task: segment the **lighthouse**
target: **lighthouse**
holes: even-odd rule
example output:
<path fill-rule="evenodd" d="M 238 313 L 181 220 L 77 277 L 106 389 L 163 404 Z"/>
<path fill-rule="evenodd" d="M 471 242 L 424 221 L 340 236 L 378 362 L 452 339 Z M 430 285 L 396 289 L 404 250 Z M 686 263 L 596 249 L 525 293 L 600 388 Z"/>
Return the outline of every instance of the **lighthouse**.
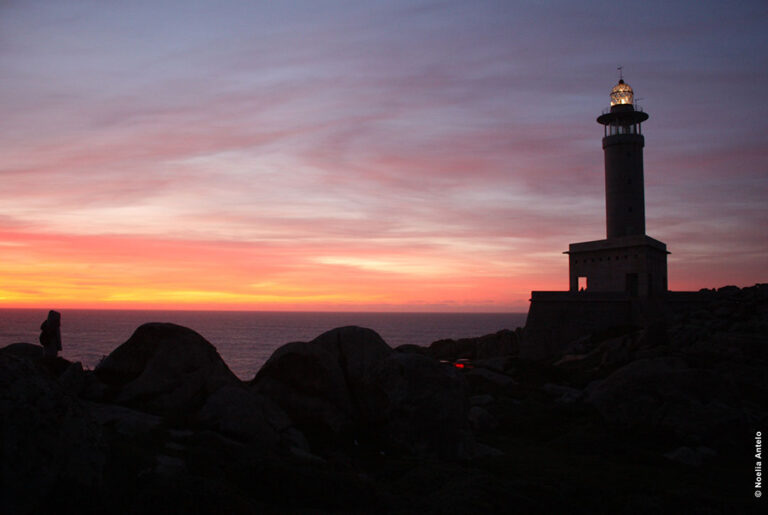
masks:
<path fill-rule="evenodd" d="M 645 142 L 641 125 L 650 117 L 636 106 L 633 89 L 621 77 L 610 93 L 610 108 L 596 119 L 603 127 L 602 146 L 604 155 L 606 239 L 570 244 L 567 253 L 569 257 L 569 290 L 573 292 L 606 292 L 621 293 L 634 297 L 648 297 L 667 291 L 667 252 L 665 244 L 646 235 L 644 185 L 643 152 Z"/>
<path fill-rule="evenodd" d="M 709 301 L 705 292 L 669 292 L 667 280 L 667 249 L 665 243 L 646 235 L 643 154 L 645 143 L 641 125 L 650 117 L 638 107 L 633 90 L 621 77 L 610 92 L 610 105 L 596 120 L 603 128 L 602 146 L 604 157 L 606 233 L 605 239 L 570 244 L 567 253 L 569 261 L 569 289 L 565 291 L 532 291 L 530 308 L 520 345 L 520 358 L 534 360 L 561 357 L 564 350 L 572 343 L 590 335 L 597 339 L 632 328 L 645 327 L 681 309 L 690 309 Z"/>
<path fill-rule="evenodd" d="M 621 78 L 610 93 L 611 102 L 610 111 L 598 117 L 596 121 L 604 126 L 604 136 L 602 142 L 605 165 L 605 191 L 607 239 L 631 235 L 645 235 L 644 185 L 643 174 L 643 155 L 644 139 L 641 128 L 642 123 L 648 119 L 648 114 L 634 108 L 634 90 Z"/>

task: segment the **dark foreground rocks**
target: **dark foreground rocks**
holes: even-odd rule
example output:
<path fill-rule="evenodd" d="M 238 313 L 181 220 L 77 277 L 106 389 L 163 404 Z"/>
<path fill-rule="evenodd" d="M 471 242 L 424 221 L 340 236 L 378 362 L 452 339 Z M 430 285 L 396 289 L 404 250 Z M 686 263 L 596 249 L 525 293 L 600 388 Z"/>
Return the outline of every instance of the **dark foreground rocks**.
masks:
<path fill-rule="evenodd" d="M 100 425 L 95 422 L 82 402 L 68 394 L 48 371 L 41 357 L 34 361 L 16 356 L 14 352 L 0 352 L 0 437 L 2 441 L 0 499 L 3 513 L 36 513 L 41 507 L 55 505 L 62 496 L 66 496 L 75 506 L 91 506 L 91 492 L 98 491 L 102 485 L 106 454 L 104 449 Z"/>
<path fill-rule="evenodd" d="M 366 429 L 366 424 L 379 413 L 381 401 L 380 393 L 370 381 L 372 371 L 378 363 L 392 353 L 392 349 L 373 331 L 355 327 L 345 327 L 325 333 L 311 342 L 293 342 L 280 347 L 263 366 L 251 383 L 251 389 L 275 400 L 301 428 L 315 436 L 319 445 L 326 441 L 330 444 L 353 440 Z"/>
<path fill-rule="evenodd" d="M 334 329 L 309 342 L 294 342 L 279 348 L 252 381 L 242 382 L 232 375 L 212 345 L 192 330 L 169 324 L 146 324 L 92 371 L 62 359 L 43 360 L 38 346 L 16 344 L 0 349 L 0 512 L 5 513 L 570 513 L 749 513 L 760 509 L 754 496 L 754 436 L 766 426 L 768 303 L 766 286 L 718 291 L 711 303 L 649 327 L 611 334 L 587 335 L 572 343 L 565 353 L 547 361 L 525 361 L 518 356 L 519 331 L 503 331 L 482 337 L 391 349 L 373 330 L 354 327 Z"/>
<path fill-rule="evenodd" d="M 109 388 L 108 395 L 111 400 L 153 413 L 164 415 L 182 414 L 201 407 L 207 397 L 223 387 L 239 384 L 239 380 L 228 368 L 212 345 L 192 330 L 172 324 L 150 323 L 139 327 L 130 339 L 110 353 L 95 369 L 95 376 Z"/>
<path fill-rule="evenodd" d="M 297 342 L 286 345 L 277 350 L 256 376 L 251 385 L 254 390 L 275 401 L 318 448 L 354 446 L 362 446 L 378 452 L 397 453 L 448 458 L 471 457 L 473 450 L 467 419 L 468 404 L 463 381 L 456 371 L 430 358 L 416 354 L 395 353 L 373 330 L 356 327 L 344 327 L 327 332 L 311 342 Z"/>

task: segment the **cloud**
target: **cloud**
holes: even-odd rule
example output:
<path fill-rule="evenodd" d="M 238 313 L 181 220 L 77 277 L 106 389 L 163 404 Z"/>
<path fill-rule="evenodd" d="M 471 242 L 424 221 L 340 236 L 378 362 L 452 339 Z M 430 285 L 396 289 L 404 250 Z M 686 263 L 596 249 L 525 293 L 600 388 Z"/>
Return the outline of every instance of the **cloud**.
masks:
<path fill-rule="evenodd" d="M 571 242 L 598 239 L 604 234 L 602 131 L 594 119 L 607 104 L 615 64 L 621 64 L 652 117 L 645 125 L 646 191 L 649 232 L 672 249 L 670 284 L 707 286 L 737 261 L 739 281 L 764 280 L 766 171 L 765 106 L 752 100 L 768 78 L 763 48 L 765 8 L 750 2 L 735 10 L 709 4 L 697 9 L 654 2 L 629 25 L 614 23 L 630 6 L 626 3 L 522 5 L 493 2 L 388 3 L 375 6 L 340 2 L 272 3 L 228 2 L 222 7 L 183 2 L 152 6 L 139 2 L 119 8 L 81 4 L 34 9 L 20 4 L 2 7 L 0 63 L 10 77 L 0 96 L 6 130 L 0 137 L 0 221 L 10 261 L 3 270 L 21 293 L 37 282 L 62 286 L 57 296 L 129 303 L 146 296 L 171 305 L 183 298 L 229 306 L 292 302 L 297 305 L 372 306 L 456 301 L 461 306 L 526 307 L 528 290 L 565 288 L 568 264 L 560 252 Z M 678 255 L 697 264 L 682 272 Z"/>

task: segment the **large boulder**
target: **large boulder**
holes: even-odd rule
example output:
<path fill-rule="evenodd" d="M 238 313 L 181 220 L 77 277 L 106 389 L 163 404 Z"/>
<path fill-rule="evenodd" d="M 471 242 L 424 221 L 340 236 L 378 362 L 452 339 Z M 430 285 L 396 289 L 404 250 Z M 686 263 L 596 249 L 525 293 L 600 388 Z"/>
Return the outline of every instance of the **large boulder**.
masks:
<path fill-rule="evenodd" d="M 515 380 L 510 376 L 504 373 L 481 367 L 476 367 L 468 371 L 465 375 L 466 381 L 473 394 L 501 394 L 513 392 L 516 384 Z"/>
<path fill-rule="evenodd" d="M 446 457 L 466 456 L 468 441 L 468 403 L 463 381 L 457 372 L 429 357 L 414 353 L 394 352 L 373 330 L 356 327 L 343 327 L 323 334 L 311 342 L 294 342 L 279 348 L 257 374 L 252 383 L 252 388 L 275 401 L 307 436 L 316 451 L 331 443 L 336 447 L 355 443 L 378 450 L 390 450 L 421 455 L 438 455 Z"/>
<path fill-rule="evenodd" d="M 328 331 L 310 342 L 293 342 L 278 348 L 259 371 L 251 383 L 254 390 L 272 399 L 282 408 L 301 430 L 316 441 L 333 440 L 352 438 L 357 426 L 369 411 L 367 399 L 373 392 L 368 380 L 374 366 L 393 352 L 374 330 L 350 326 Z"/>
<path fill-rule="evenodd" d="M 431 344 L 428 349 L 430 354 L 437 359 L 448 360 L 454 360 L 462 358 L 477 359 L 486 359 L 504 356 L 514 355 L 518 354 L 518 334 L 510 330 L 502 330 L 495 333 L 475 338 L 465 338 L 456 340 L 450 339 L 439 340 Z"/>
<path fill-rule="evenodd" d="M 309 451 L 308 443 L 282 409 L 267 397 L 243 386 L 225 386 L 210 396 L 198 415 L 198 421 L 203 425 L 231 437 L 248 443 L 252 442 L 265 447 L 274 447 L 280 445 L 289 449 L 298 449 L 302 451 Z"/>
<path fill-rule="evenodd" d="M 43 357 L 43 350 L 42 346 L 28 343 L 14 343 L 1 348 L 0 349 L 0 354 L 8 354 L 31 360 L 36 360 Z"/>
<path fill-rule="evenodd" d="M 112 433 L 121 437 L 145 437 L 153 432 L 157 432 L 162 431 L 164 423 L 161 417 L 121 406 L 112 404 L 87 401 L 82 401 L 92 417 L 104 428 Z"/>
<path fill-rule="evenodd" d="M 42 346 L 26 343 L 14 343 L 0 348 L 0 354 L 4 354 L 11 355 L 34 362 L 48 370 L 52 374 L 57 377 L 63 373 L 72 363 L 60 356 L 54 357 L 44 357 Z"/>
<path fill-rule="evenodd" d="M 91 417 L 84 405 L 61 387 L 47 368 L 38 363 L 6 353 L 0 353 L 0 475 L 0 505 L 5 513 L 49 513 L 87 510 L 101 484 L 106 455 L 102 441 L 101 428 Z"/>
<path fill-rule="evenodd" d="M 222 387 L 240 384 L 239 380 L 229 369 L 213 346 L 197 333 L 190 329 L 170 323 L 148 323 L 139 327 L 129 339 L 106 357 L 95 369 L 96 376 L 111 388 L 115 401 L 136 408 L 160 415 L 177 415 L 195 411 L 203 405 L 208 397 Z"/>
<path fill-rule="evenodd" d="M 388 446 L 412 454 L 447 458 L 468 457 L 473 453 L 468 420 L 469 402 L 464 382 L 458 372 L 427 357 L 416 354 L 394 353 L 379 363 L 373 371 L 372 382 L 383 396 L 383 402 L 379 401 L 379 431 Z"/>
<path fill-rule="evenodd" d="M 746 418 L 740 406 L 739 398 L 732 384 L 721 375 L 709 370 L 690 368 L 682 359 L 672 357 L 637 360 L 615 371 L 604 380 L 594 384 L 589 388 L 587 400 L 596 407 L 607 422 L 624 428 L 669 435 L 691 442 L 704 442 L 744 425 Z"/>

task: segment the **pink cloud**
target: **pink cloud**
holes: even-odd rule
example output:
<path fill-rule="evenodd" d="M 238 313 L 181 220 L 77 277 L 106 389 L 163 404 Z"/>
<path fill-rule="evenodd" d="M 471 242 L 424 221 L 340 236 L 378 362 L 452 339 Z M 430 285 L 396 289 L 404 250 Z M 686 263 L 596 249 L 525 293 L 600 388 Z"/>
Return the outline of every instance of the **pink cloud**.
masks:
<path fill-rule="evenodd" d="M 171 3 L 148 12 L 139 5 L 119 8 L 78 7 L 76 17 L 58 5 L 35 10 L 20 6 L 6 7 L 0 22 L 5 44 L 0 59 L 10 78 L 0 98 L 7 130 L 0 137 L 0 222 L 7 245 L 0 249 L 18 268 L 1 269 L 19 292 L 35 291 L 35 278 L 94 293 L 140 284 L 172 305 L 172 291 L 204 295 L 220 306 L 268 306 L 268 290 L 299 305 L 352 306 L 428 305 L 525 307 L 530 289 L 563 289 L 568 267 L 562 252 L 570 242 L 602 238 L 604 230 L 601 130 L 594 119 L 607 104 L 616 40 L 633 62 L 623 63 L 651 115 L 646 128 L 646 193 L 649 234 L 666 241 L 672 251 L 670 281 L 673 287 L 711 286 L 710 281 L 754 282 L 765 279 L 767 159 L 762 128 L 766 108 L 749 100 L 766 78 L 759 49 L 766 38 L 752 6 L 717 14 L 665 5 L 660 16 L 638 13 L 638 23 L 626 29 L 604 22 L 621 9 L 565 4 L 553 7 L 451 2 L 431 5 L 392 2 L 379 6 L 256 4 L 234 2 L 226 10 Z M 351 300 L 331 298 L 340 291 Z"/>

